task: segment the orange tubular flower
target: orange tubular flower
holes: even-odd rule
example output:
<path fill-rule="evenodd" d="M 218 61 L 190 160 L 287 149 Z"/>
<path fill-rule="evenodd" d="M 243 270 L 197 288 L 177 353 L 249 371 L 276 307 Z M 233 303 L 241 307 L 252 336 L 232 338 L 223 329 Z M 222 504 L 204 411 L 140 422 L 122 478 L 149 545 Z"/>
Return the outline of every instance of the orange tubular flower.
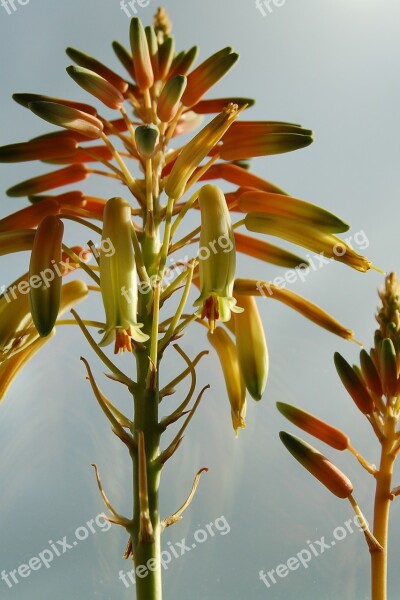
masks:
<path fill-rule="evenodd" d="M 276 405 L 280 413 L 293 423 L 298 427 L 317 438 L 337 450 L 342 451 L 346 450 L 349 446 L 349 440 L 348 436 L 338 429 L 319 419 L 313 415 L 294 406 L 285 403 L 277 402 Z"/>
<path fill-rule="evenodd" d="M 231 98 L 224 98 L 204 100 L 199 101 L 199 102 L 191 107 L 191 110 L 199 114 L 220 113 L 229 103 L 237 104 L 240 108 L 243 107 L 249 108 L 255 104 L 254 99 L 237 97 L 233 97 Z"/>
<path fill-rule="evenodd" d="M 53 189 L 81 181 L 87 178 L 90 173 L 85 165 L 77 164 L 55 171 L 38 176 L 20 183 L 8 189 L 6 193 L 11 197 L 18 197 L 35 195 Z"/>
<path fill-rule="evenodd" d="M 242 160 L 254 157 L 278 154 L 294 151 L 309 146 L 313 140 L 312 136 L 308 130 L 302 130 L 300 127 L 298 133 L 275 133 L 259 135 L 253 138 L 245 136 L 231 137 L 213 152 L 218 152 L 221 158 L 229 161 Z"/>
<path fill-rule="evenodd" d="M 187 87 L 181 101 L 185 107 L 190 107 L 198 103 L 202 96 L 219 80 L 226 74 L 239 58 L 238 53 L 233 53 L 231 48 L 227 47 L 217 52 L 206 60 L 188 75 Z"/>
<path fill-rule="evenodd" d="M 152 86 L 154 82 L 154 75 L 152 67 L 148 45 L 144 29 L 140 19 L 135 17 L 131 20 L 130 33 L 130 38 L 135 76 L 136 81 L 140 89 L 146 90 Z"/>
<path fill-rule="evenodd" d="M 212 165 L 202 177 L 201 180 L 205 180 L 219 178 L 223 179 L 231 183 L 241 186 L 278 194 L 285 195 L 287 194 L 285 192 L 273 184 L 249 172 L 244 168 L 232 163 L 221 163 L 223 162 Z"/>
<path fill-rule="evenodd" d="M 61 140 L 46 139 L 42 140 L 34 140 L 27 142 L 9 145 L 0 147 L 0 163 L 4 162 L 9 163 L 36 160 L 49 160 L 63 158 L 72 156 L 75 152 L 78 145 L 72 137 Z"/>
<path fill-rule="evenodd" d="M 82 135 L 86 138 L 96 139 L 100 137 L 103 130 L 103 123 L 97 118 L 90 114 L 68 106 L 46 101 L 36 101 L 29 104 L 29 108 L 34 114 L 51 123 L 65 128 Z"/>
<path fill-rule="evenodd" d="M 180 101 L 187 84 L 187 78 L 181 74 L 169 79 L 165 85 L 160 95 L 157 105 L 157 115 L 161 121 L 168 122 L 173 119 L 179 107 Z"/>
<path fill-rule="evenodd" d="M 76 63 L 81 67 L 85 68 L 97 74 L 108 82 L 122 94 L 125 94 L 128 88 L 128 83 L 120 76 L 100 62 L 82 51 L 69 47 L 66 50 L 66 54 Z"/>
<path fill-rule="evenodd" d="M 305 468 L 324 485 L 328 488 L 331 493 L 342 499 L 348 498 L 353 493 L 353 487 L 351 482 L 345 474 L 344 474 L 323 455 L 314 448 L 296 436 L 284 432 L 280 432 L 280 438 L 287 449 L 296 459 Z"/>
<path fill-rule="evenodd" d="M 51 215 L 57 215 L 60 211 L 60 206 L 54 199 L 48 199 L 22 209 L 0 220 L 0 232 L 22 229 L 33 229 L 37 227 L 44 217 Z"/>
<path fill-rule="evenodd" d="M 31 103 L 42 102 L 57 104 L 64 107 L 68 107 L 84 113 L 88 115 L 97 116 L 97 110 L 92 106 L 88 104 L 64 99 L 37 94 L 29 93 L 17 93 L 12 96 L 17 103 L 26 108 L 30 108 Z"/>
<path fill-rule="evenodd" d="M 52 331 L 58 315 L 61 297 L 62 274 L 60 267 L 62 256 L 62 239 L 64 228 L 62 221 L 57 216 L 46 216 L 40 224 L 36 233 L 31 256 L 29 272 L 29 299 L 33 321 L 41 337 L 46 337 Z"/>
<path fill-rule="evenodd" d="M 302 258 L 288 251 L 258 239 L 235 232 L 234 236 L 237 251 L 242 253 L 275 265 L 291 268 L 294 268 L 306 263 Z"/>
<path fill-rule="evenodd" d="M 97 98 L 107 106 L 112 109 L 120 109 L 124 101 L 124 97 L 117 88 L 116 88 L 104 78 L 88 69 L 81 67 L 70 66 L 66 70 L 73 80 L 85 90 Z"/>
<path fill-rule="evenodd" d="M 0 235 L 0 256 L 6 255 L 6 254 L 28 250 L 32 248 L 35 235 L 35 231 L 31 229 L 24 229 L 20 230 L 16 230 L 1 232 Z"/>

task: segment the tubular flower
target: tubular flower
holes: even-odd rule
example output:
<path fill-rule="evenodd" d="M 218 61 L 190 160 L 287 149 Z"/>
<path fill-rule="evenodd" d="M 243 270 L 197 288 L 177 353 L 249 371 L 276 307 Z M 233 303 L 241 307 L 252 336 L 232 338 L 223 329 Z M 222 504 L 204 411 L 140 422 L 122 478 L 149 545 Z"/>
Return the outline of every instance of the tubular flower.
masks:
<path fill-rule="evenodd" d="M 138 343 L 145 342 L 149 336 L 139 331 L 143 325 L 137 323 L 137 306 L 138 294 L 135 258 L 131 239 L 132 233 L 131 208 L 127 201 L 116 196 L 107 202 L 104 212 L 104 221 L 102 235 L 102 246 L 108 250 L 101 250 L 100 257 L 100 283 L 103 302 L 106 315 L 106 328 L 100 345 L 107 345 L 115 340 L 115 353 L 126 350 L 132 351 L 131 338 Z"/>
<path fill-rule="evenodd" d="M 131 21 L 130 34 L 130 38 L 135 76 L 136 81 L 141 89 L 146 90 L 152 86 L 154 81 L 154 75 L 152 67 L 148 45 L 144 29 L 140 19 L 134 17 Z"/>
<path fill-rule="evenodd" d="M 243 309 L 236 307 L 236 300 L 232 297 L 236 262 L 235 246 L 230 217 L 223 192 L 217 186 L 209 184 L 201 188 L 198 199 L 201 213 L 201 226 L 199 256 L 200 288 L 200 295 L 193 305 L 201 307 L 200 311 L 202 318 L 208 318 L 210 331 L 214 331 L 216 322 L 219 318 L 223 322 L 231 319 L 231 312 L 239 312 Z"/>
<path fill-rule="evenodd" d="M 3 399 L 9 387 L 14 379 L 27 361 L 34 356 L 43 345 L 52 338 L 55 333 L 55 328 L 45 337 L 40 337 L 36 328 L 33 323 L 27 293 L 30 284 L 25 276 L 26 285 L 15 293 L 15 286 L 11 285 L 0 297 L 0 401 Z M 62 286 L 59 316 L 67 312 L 86 298 L 88 294 L 88 288 L 85 282 L 79 280 L 75 280 Z"/>
<path fill-rule="evenodd" d="M 121 92 L 105 79 L 96 73 L 88 69 L 81 67 L 70 66 L 66 70 L 73 80 L 84 89 L 97 98 L 107 106 L 112 109 L 119 109 L 123 105 L 124 97 Z"/>
<path fill-rule="evenodd" d="M 35 229 L 43 219 L 47 216 L 60 214 L 60 205 L 54 199 L 47 199 L 35 204 L 24 208 L 0 220 L 0 232 L 22 229 Z"/>
<path fill-rule="evenodd" d="M 40 335 L 45 338 L 52 330 L 58 315 L 61 297 L 62 273 L 60 266 L 62 258 L 62 239 L 64 228 L 62 221 L 56 216 L 46 216 L 40 224 L 36 232 L 31 256 L 29 272 L 29 299 L 33 321 Z"/>
<path fill-rule="evenodd" d="M 345 339 L 354 341 L 353 331 L 347 328 L 318 306 L 303 297 L 288 289 L 282 288 L 269 282 L 246 279 L 236 279 L 234 285 L 235 294 L 239 294 L 245 296 L 261 296 L 277 300 L 285 304 L 316 324 L 321 327 Z"/>
<path fill-rule="evenodd" d="M 168 178 L 165 190 L 170 198 L 179 199 L 184 192 L 187 183 L 190 177 L 203 159 L 207 156 L 208 152 L 214 147 L 231 124 L 238 116 L 240 112 L 237 105 L 231 104 L 207 125 L 183 148 L 176 161 Z"/>
<path fill-rule="evenodd" d="M 231 48 L 227 47 L 217 52 L 192 71 L 188 77 L 186 90 L 182 98 L 183 106 L 190 107 L 198 103 L 202 96 L 220 79 L 226 74 L 239 58 L 238 53 L 233 53 Z"/>
<path fill-rule="evenodd" d="M 165 85 L 160 95 L 157 107 L 157 116 L 164 122 L 168 122 L 173 119 L 179 107 L 179 104 L 187 83 L 187 78 L 182 75 L 177 75 L 169 80 Z"/>
<path fill-rule="evenodd" d="M 7 360 L 15 354 L 25 349 L 33 342 L 39 338 L 39 333 L 34 325 L 29 304 L 28 294 L 30 285 L 29 280 L 26 274 L 7 288 L 0 297 L 0 363 Z M 59 316 L 70 310 L 74 306 L 86 298 L 88 291 L 87 285 L 83 281 L 75 280 L 62 286 L 59 310 Z"/>
<path fill-rule="evenodd" d="M 35 235 L 35 231 L 31 229 L 23 229 L 21 230 L 15 230 L 0 232 L 0 256 L 6 255 L 6 254 L 28 250 L 32 248 Z"/>
<path fill-rule="evenodd" d="M 340 451 L 346 450 L 349 446 L 349 440 L 348 436 L 338 429 L 332 426 L 311 414 L 296 407 L 285 403 L 277 402 L 276 405 L 281 414 L 297 426 L 311 435 L 319 439 L 328 445 Z"/>
<path fill-rule="evenodd" d="M 322 454 L 310 445 L 297 437 L 285 432 L 280 432 L 280 438 L 287 449 L 294 457 L 305 468 L 335 495 L 340 498 L 347 498 L 353 493 L 353 487 L 351 482 L 345 474 L 344 474 Z"/>
<path fill-rule="evenodd" d="M 338 237 L 330 233 L 326 233 L 323 229 L 319 230 L 309 224 L 305 225 L 303 221 L 276 215 L 272 216 L 259 212 L 247 214 L 245 220 L 246 227 L 249 231 L 268 234 L 276 236 L 309 249 L 316 252 L 325 254 L 329 258 L 342 262 L 355 269 L 364 272 L 372 268 L 372 264 L 364 257 L 355 252 L 349 245 Z"/>
<path fill-rule="evenodd" d="M 231 338 L 225 330 L 221 328 L 217 328 L 213 335 L 208 332 L 208 339 L 213 348 L 215 349 L 218 355 L 223 372 L 228 396 L 231 407 L 231 412 L 232 422 L 236 437 L 238 436 L 238 429 L 246 427 L 245 423 L 246 407 L 246 387 L 240 370 L 237 349 Z"/>
<path fill-rule="evenodd" d="M 260 400 L 265 389 L 267 381 L 269 365 L 268 351 L 262 322 L 254 297 L 236 295 L 235 298 L 239 304 L 243 308 L 243 312 L 234 314 L 234 327 L 238 357 L 241 372 L 246 383 L 246 387 L 253 399 Z"/>
<path fill-rule="evenodd" d="M 282 195 L 257 191 L 249 191 L 243 193 L 239 198 L 238 203 L 239 209 L 243 212 L 249 213 L 258 212 L 271 216 L 279 215 L 295 219 L 303 222 L 307 227 L 311 225 L 320 230 L 330 233 L 339 233 L 347 231 L 350 227 L 335 215 L 328 211 L 308 202 L 287 196 L 282 197 Z"/>

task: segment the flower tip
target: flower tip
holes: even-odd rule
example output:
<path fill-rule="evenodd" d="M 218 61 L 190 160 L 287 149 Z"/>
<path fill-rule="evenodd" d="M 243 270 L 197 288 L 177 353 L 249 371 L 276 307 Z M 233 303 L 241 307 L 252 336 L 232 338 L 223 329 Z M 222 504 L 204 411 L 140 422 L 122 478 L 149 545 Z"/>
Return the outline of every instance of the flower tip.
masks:
<path fill-rule="evenodd" d="M 238 438 L 239 429 L 245 429 L 246 427 L 245 419 L 242 415 L 238 414 L 232 410 L 231 413 L 232 419 L 232 423 L 235 434 L 235 437 Z"/>
<path fill-rule="evenodd" d="M 388 272 L 387 272 L 376 266 L 372 264 L 371 263 L 370 268 L 373 270 L 377 272 L 386 276 L 388 275 Z"/>

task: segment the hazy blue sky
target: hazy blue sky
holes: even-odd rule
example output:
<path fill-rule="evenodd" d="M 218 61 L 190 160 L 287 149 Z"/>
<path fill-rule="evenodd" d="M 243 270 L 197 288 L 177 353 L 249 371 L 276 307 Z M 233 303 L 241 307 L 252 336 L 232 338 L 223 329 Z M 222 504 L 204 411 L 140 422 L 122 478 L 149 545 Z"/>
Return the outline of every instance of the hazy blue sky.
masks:
<path fill-rule="evenodd" d="M 320 329 L 280 304 L 266 299 L 259 302 L 267 334 L 271 364 L 270 378 L 262 402 L 249 402 L 246 430 L 234 439 L 222 378 L 214 355 L 205 360 L 199 371 L 199 382 L 213 384 L 178 453 L 163 473 L 162 514 L 169 514 L 181 504 L 199 467 L 210 467 L 183 522 L 165 533 L 164 548 L 183 540 L 192 543 L 198 530 L 219 519 L 220 531 L 178 559 L 173 559 L 164 574 L 166 599 L 220 600 L 317 598 L 323 600 L 368 598 L 369 556 L 363 537 L 355 532 L 269 588 L 259 581 L 259 570 L 271 570 L 324 536 L 330 542 L 334 530 L 352 517 L 350 505 L 332 496 L 295 463 L 278 441 L 279 429 L 292 429 L 274 409 L 277 400 L 298 404 L 346 430 L 355 446 L 376 462 L 378 445 L 342 387 L 333 366 L 332 355 L 337 350 L 354 362 L 360 349 Z M 348 220 L 370 259 L 385 271 L 399 270 L 399 184 L 400 94 L 399 75 L 400 4 L 395 0 L 274 0 L 258 9 L 252 0 L 206 0 L 194 3 L 172 0 L 165 3 L 173 21 L 179 51 L 199 43 L 202 58 L 229 44 L 241 54 L 239 63 L 211 94 L 253 96 L 258 102 L 246 118 L 293 121 L 315 130 L 315 144 L 292 154 L 254 160 L 253 171 L 287 190 L 293 195 L 322 205 Z M 1 457 L 0 570 L 12 571 L 63 537 L 76 542 L 75 531 L 103 510 L 90 464 L 97 462 L 108 494 L 121 511 L 129 514 L 131 491 L 129 463 L 123 448 L 111 433 L 90 392 L 79 356 L 90 358 L 102 387 L 128 412 L 130 398 L 102 376 L 102 370 L 75 330 L 60 330 L 45 351 L 26 367 L 1 407 L 0 422 Z M 78 47 L 117 68 L 110 44 L 115 38 L 127 45 L 129 20 L 117 0 L 15 1 L 16 10 L 0 5 L 1 83 L 0 144 L 23 141 L 50 128 L 10 99 L 13 92 L 35 92 L 90 101 L 64 71 L 70 62 L 63 49 L 68 46 Z M 55 598 L 132 599 L 133 587 L 126 589 L 117 574 L 130 567 L 122 558 L 127 535 L 115 527 L 107 531 L 97 530 L 54 561 L 8 588 L 0 579 L 0 597 L 9 600 Z M 376 291 L 384 277 L 373 271 L 363 274 L 332 263 L 291 286 L 355 330 L 357 339 L 368 345 L 373 338 Z M 370 520 L 374 482 L 361 471 L 352 456 L 337 455 L 323 449 L 353 480 L 356 498 Z M 390 595 L 399 596 L 400 508 L 395 502 L 392 508 Z M 33 163 L 0 167 L 2 189 L 45 170 Z M 267 279 L 281 274 L 280 268 L 240 259 L 237 274 Z M 26 268 L 28 257 L 24 254 L 14 259 L 1 259 L 0 284 L 7 284 Z M 202 330 L 194 329 L 183 345 L 191 356 L 207 344 Z M 86 187 L 99 195 L 115 195 L 116 191 L 98 181 Z M 137 11 L 147 24 L 157 6 L 153 1 Z M 3 196 L 1 215 L 25 202 Z M 165 379 L 182 366 L 171 354 Z M 78 240 L 78 230 L 69 228 L 71 239 Z"/>

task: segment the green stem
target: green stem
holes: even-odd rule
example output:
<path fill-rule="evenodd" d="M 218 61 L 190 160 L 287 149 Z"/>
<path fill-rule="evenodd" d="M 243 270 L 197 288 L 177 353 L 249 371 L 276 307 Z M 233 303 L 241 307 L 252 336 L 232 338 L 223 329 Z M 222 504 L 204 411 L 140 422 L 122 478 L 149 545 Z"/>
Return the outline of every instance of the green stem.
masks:
<path fill-rule="evenodd" d="M 393 417 L 389 416 L 387 420 L 385 429 L 386 437 L 382 443 L 381 459 L 378 473 L 376 475 L 376 488 L 374 508 L 374 515 L 373 534 L 384 550 L 371 551 L 371 576 L 372 600 L 386 600 L 387 596 L 387 564 L 388 542 L 388 527 L 390 506 L 392 499 L 391 493 L 393 468 L 395 459 L 395 454 L 393 451 L 393 444 L 395 432 L 395 421 Z"/>
<path fill-rule="evenodd" d="M 145 451 L 144 455 L 139 451 L 131 451 L 133 466 L 133 521 L 130 531 L 134 558 L 136 582 L 136 600 L 162 600 L 162 591 L 160 549 L 161 523 L 159 509 L 159 490 L 161 466 L 157 460 L 160 453 L 160 438 L 162 429 L 159 423 L 159 391 L 158 370 L 154 373 L 154 377 L 149 377 L 152 367 L 150 356 L 150 339 L 144 347 L 137 348 L 135 352 L 137 369 L 137 386 L 133 389 L 134 409 L 134 425 L 131 430 L 138 447 L 139 445 L 139 431 L 143 433 L 144 447 Z M 138 317 L 143 324 L 143 331 L 151 336 L 153 325 L 154 303 L 152 312 L 148 310 L 153 289 L 147 294 L 139 294 Z M 143 252 L 146 265 L 149 270 L 154 261 L 158 248 L 157 236 L 146 239 L 147 245 Z M 145 472 L 147 476 L 147 498 L 148 511 L 143 516 L 143 492 L 143 482 L 146 478 L 140 477 L 140 468 L 144 464 L 139 461 L 145 461 Z M 160 301 L 156 294 L 155 301 Z M 154 366 L 158 369 L 158 363 Z"/>

